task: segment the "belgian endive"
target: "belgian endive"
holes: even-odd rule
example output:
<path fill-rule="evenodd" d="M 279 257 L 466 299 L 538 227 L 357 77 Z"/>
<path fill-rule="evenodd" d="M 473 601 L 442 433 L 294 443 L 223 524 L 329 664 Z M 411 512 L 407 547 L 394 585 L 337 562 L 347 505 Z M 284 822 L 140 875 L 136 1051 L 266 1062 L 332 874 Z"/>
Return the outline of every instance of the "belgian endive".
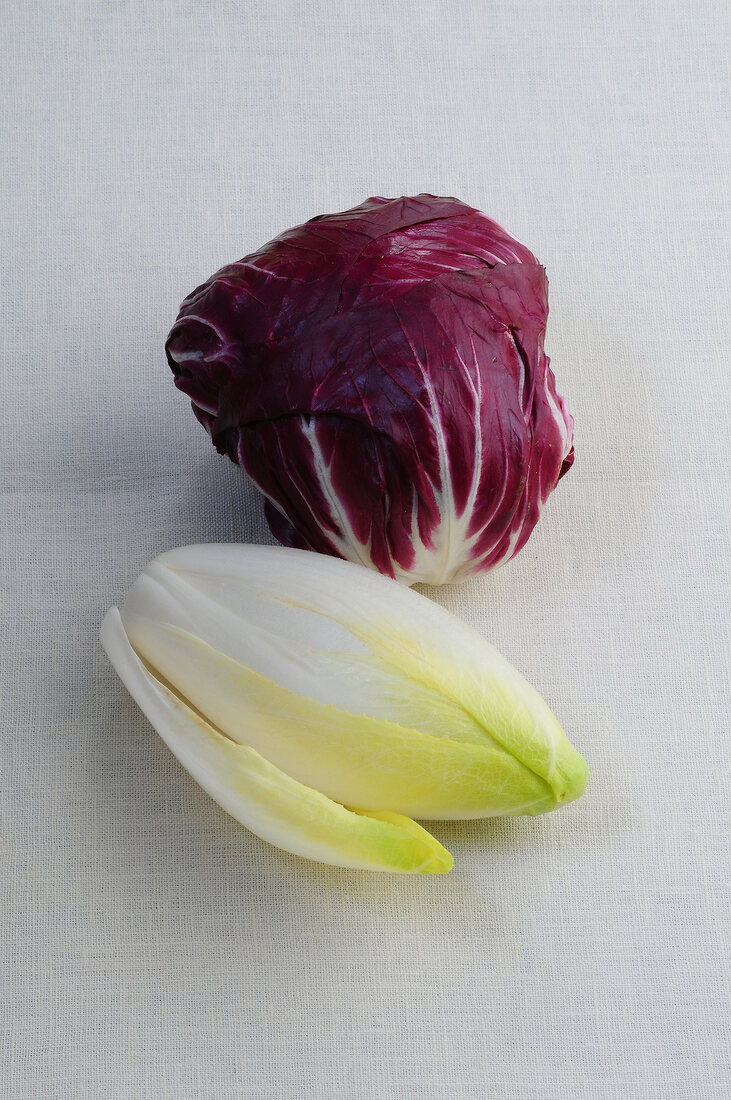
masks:
<path fill-rule="evenodd" d="M 300 856 L 349 867 L 411 873 L 444 873 L 452 867 L 452 856 L 413 819 L 457 819 L 544 813 L 582 795 L 587 767 L 540 696 L 494 648 L 437 604 L 394 581 L 349 562 L 295 549 L 233 545 L 202 545 L 178 549 L 155 558 L 133 585 L 123 607 L 110 609 L 101 628 L 102 644 L 123 682 L 171 750 L 208 793 L 237 820 L 269 842 Z"/>

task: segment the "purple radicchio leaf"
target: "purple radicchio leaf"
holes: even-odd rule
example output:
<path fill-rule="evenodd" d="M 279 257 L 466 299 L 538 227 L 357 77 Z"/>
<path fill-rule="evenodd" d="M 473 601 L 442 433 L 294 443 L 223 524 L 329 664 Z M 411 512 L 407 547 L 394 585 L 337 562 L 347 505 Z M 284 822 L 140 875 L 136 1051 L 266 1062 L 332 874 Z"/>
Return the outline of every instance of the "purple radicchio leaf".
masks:
<path fill-rule="evenodd" d="M 318 217 L 281 235 L 241 261 L 223 268 L 186 298 L 165 346 L 177 387 L 191 397 L 194 412 L 219 450 L 245 469 L 266 497 L 265 510 L 272 532 L 283 544 L 348 558 L 409 584 L 452 582 L 507 561 L 525 545 L 548 496 L 573 461 L 573 421 L 557 391 L 543 343 L 548 311 L 546 273 L 531 252 L 487 216 L 455 199 L 422 195 L 391 200 L 377 197 L 343 213 Z"/>

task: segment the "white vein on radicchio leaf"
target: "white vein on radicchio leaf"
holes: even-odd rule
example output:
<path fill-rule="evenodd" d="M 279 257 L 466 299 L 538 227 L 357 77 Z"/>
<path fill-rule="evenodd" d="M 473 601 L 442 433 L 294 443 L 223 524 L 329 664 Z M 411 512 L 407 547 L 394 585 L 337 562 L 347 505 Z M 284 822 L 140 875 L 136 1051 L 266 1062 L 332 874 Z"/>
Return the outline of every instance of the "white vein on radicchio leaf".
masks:
<path fill-rule="evenodd" d="M 193 410 L 220 451 L 245 468 L 266 497 L 265 512 L 273 533 L 284 544 L 344 557 L 406 582 L 439 583 L 457 580 L 507 561 L 525 545 L 548 496 L 573 461 L 573 421 L 559 396 L 543 345 L 548 310 L 546 273 L 531 252 L 485 215 L 456 200 L 422 196 L 392 200 L 374 198 L 345 213 L 322 216 L 286 232 L 250 256 L 219 271 L 185 300 L 165 346 L 177 386 L 192 398 Z"/>

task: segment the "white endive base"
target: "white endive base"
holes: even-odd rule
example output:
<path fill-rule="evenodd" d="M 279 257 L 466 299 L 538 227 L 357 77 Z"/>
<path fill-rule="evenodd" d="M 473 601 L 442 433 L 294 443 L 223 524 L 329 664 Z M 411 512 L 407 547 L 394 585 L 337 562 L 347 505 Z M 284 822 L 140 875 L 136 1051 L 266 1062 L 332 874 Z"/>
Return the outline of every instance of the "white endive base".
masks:
<path fill-rule="evenodd" d="M 253 749 L 235 742 L 215 729 L 149 672 L 129 643 L 119 611 L 115 606 L 106 615 L 101 628 L 101 642 L 125 686 L 173 753 L 197 781 L 228 813 L 264 840 L 300 856 L 351 868 L 409 873 L 439 873 L 451 870 L 452 857 L 432 836 L 410 819 L 394 813 L 354 812 L 286 775 Z"/>

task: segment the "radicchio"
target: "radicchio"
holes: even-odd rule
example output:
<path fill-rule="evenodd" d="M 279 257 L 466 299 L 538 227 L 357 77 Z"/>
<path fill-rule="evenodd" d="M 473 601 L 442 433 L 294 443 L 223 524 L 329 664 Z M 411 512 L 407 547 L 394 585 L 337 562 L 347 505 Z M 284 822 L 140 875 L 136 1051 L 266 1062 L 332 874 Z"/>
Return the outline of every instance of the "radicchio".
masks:
<path fill-rule="evenodd" d="M 186 298 L 165 346 L 177 387 L 191 397 L 194 411 L 218 449 L 246 470 L 266 497 L 265 510 L 272 532 L 284 544 L 350 559 L 409 584 L 453 582 L 507 561 L 524 546 L 552 489 L 573 462 L 573 421 L 557 391 L 543 343 L 548 310 L 546 273 L 531 252 L 487 216 L 457 200 L 424 195 L 394 199 L 375 197 L 344 213 L 320 216 L 284 233 L 247 257 L 220 270 Z"/>

